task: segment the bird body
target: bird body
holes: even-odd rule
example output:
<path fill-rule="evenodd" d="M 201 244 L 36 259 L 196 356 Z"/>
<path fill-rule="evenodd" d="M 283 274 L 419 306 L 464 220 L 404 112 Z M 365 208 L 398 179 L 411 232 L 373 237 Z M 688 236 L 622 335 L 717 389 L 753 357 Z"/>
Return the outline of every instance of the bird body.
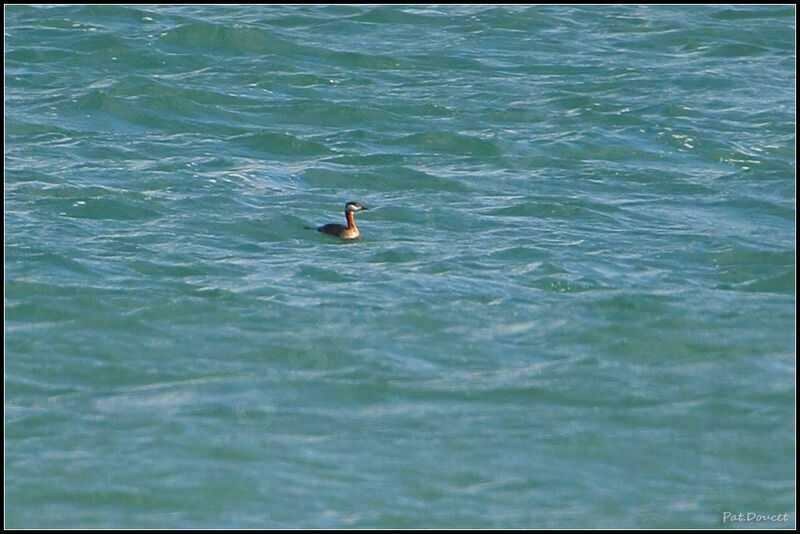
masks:
<path fill-rule="evenodd" d="M 362 207 L 359 203 L 353 202 L 347 202 L 345 209 L 345 213 L 347 226 L 339 224 L 333 223 L 326 224 L 317 228 L 318 231 L 332 235 L 344 239 L 356 239 L 360 237 L 360 232 L 355 223 L 354 212 L 369 209 Z"/>

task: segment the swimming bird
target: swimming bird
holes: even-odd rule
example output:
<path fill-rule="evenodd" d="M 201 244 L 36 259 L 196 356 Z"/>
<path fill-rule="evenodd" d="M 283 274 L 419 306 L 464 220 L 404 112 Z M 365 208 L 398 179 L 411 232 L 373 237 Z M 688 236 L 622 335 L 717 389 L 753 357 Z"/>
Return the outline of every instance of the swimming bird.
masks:
<path fill-rule="evenodd" d="M 359 239 L 360 233 L 355 223 L 354 212 L 368 209 L 355 202 L 348 202 L 345 207 L 345 214 L 347 222 L 347 226 L 333 223 L 326 224 L 317 228 L 318 231 L 336 236 L 343 239 Z"/>

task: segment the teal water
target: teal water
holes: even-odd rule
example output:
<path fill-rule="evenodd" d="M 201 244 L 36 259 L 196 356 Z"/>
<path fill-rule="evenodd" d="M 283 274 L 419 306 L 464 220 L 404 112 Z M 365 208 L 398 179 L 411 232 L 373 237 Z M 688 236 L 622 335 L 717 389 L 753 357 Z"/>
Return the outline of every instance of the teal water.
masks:
<path fill-rule="evenodd" d="M 15 528 L 568 528 L 795 527 L 795 6 L 443 6 L 217 6 L 99 6 L 5 7 L 5 526 Z M 352 199 L 372 208 L 357 217 L 363 238 L 347 244 L 309 229 L 327 222 L 343 222 L 343 205 Z M 732 523 L 725 514 L 773 516 Z"/>

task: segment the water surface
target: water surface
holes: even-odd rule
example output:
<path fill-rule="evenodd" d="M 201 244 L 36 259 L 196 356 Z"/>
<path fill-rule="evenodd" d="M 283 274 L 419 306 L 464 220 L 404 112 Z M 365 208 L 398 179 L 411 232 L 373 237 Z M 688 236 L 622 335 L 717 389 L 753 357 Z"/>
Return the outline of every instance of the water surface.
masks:
<path fill-rule="evenodd" d="M 795 8 L 791 6 L 137 6 L 6 7 L 5 11 L 5 522 L 10 528 L 598 528 L 795 527 Z M 343 206 L 352 199 L 374 209 L 357 215 L 363 238 L 346 244 L 308 228 L 343 220 Z M 723 522 L 723 513 L 789 514 L 786 521 Z"/>

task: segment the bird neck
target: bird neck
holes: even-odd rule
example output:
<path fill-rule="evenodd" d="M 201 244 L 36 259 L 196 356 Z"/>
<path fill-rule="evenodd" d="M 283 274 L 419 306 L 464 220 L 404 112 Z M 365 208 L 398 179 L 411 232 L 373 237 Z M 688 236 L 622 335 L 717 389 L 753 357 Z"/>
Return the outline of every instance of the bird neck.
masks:
<path fill-rule="evenodd" d="M 346 211 L 345 213 L 348 225 L 348 229 L 355 229 L 356 227 L 354 216 L 354 213 L 350 211 Z"/>

